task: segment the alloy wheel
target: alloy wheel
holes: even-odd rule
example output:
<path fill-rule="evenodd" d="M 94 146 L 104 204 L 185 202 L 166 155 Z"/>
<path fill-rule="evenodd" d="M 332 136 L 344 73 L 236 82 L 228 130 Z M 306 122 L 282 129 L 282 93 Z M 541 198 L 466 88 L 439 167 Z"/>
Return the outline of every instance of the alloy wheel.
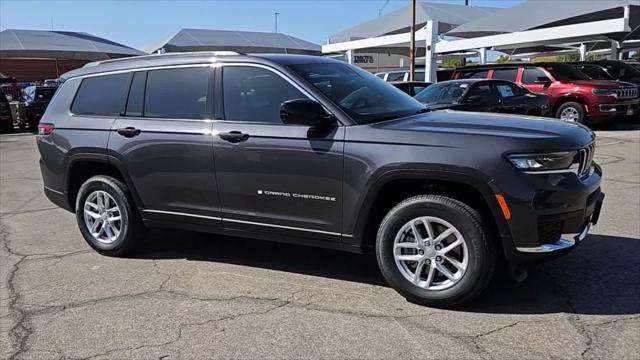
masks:
<path fill-rule="evenodd" d="M 105 191 L 99 190 L 91 193 L 86 199 L 84 205 L 84 221 L 87 228 L 92 237 L 99 242 L 106 244 L 113 243 L 118 237 L 122 229 L 122 215 L 119 207 L 113 197 Z"/>
<path fill-rule="evenodd" d="M 562 111 L 560 117 L 561 120 L 569 122 L 577 122 L 579 119 L 579 114 L 578 110 L 572 107 L 568 107 Z"/>
<path fill-rule="evenodd" d="M 409 281 L 418 287 L 428 290 L 442 290 L 450 288 L 460 281 L 468 268 L 469 260 L 469 254 L 466 241 L 459 231 L 450 223 L 440 218 L 428 216 L 416 218 L 406 223 L 398 232 L 395 238 L 393 251 L 395 262 L 402 275 Z"/>

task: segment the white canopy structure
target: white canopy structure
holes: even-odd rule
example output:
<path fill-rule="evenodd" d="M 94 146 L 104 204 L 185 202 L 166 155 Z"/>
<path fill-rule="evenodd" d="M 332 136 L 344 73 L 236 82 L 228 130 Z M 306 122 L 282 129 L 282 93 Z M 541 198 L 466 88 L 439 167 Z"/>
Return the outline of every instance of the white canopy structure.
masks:
<path fill-rule="evenodd" d="M 602 46 L 602 43 L 609 44 L 612 57 L 617 58 L 620 50 L 633 45 L 640 36 L 640 2 L 636 0 L 568 1 L 559 0 L 530 0 L 514 7 L 492 12 L 481 18 L 467 22 L 447 32 L 448 39 L 439 36 L 441 28 L 438 19 L 431 19 L 420 25 L 415 35 L 416 41 L 423 44 L 426 58 L 425 65 L 426 81 L 435 81 L 436 58 L 438 54 L 449 54 L 473 51 L 478 53 L 482 64 L 486 61 L 487 50 L 495 50 L 509 52 L 539 47 L 554 47 L 558 50 L 573 49 L 584 57 L 590 46 Z M 411 33 L 404 32 L 327 44 L 322 47 L 323 53 L 345 52 L 349 62 L 353 60 L 353 52 L 357 50 L 404 46 L 406 52 Z M 409 23 L 408 13 L 405 24 Z"/>

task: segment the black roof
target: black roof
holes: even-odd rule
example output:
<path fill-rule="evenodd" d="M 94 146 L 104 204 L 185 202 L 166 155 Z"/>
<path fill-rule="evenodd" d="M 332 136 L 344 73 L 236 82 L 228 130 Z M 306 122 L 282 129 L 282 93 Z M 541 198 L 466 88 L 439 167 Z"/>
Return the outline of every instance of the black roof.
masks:
<path fill-rule="evenodd" d="M 283 65 L 326 62 L 327 63 L 344 63 L 341 61 L 325 57 L 309 55 L 265 54 L 242 54 L 234 52 L 225 51 L 219 52 L 193 52 L 157 54 L 152 55 L 140 56 L 89 63 L 83 67 L 66 73 L 60 77 L 64 80 L 85 75 L 124 70 L 136 68 L 144 68 L 160 66 L 182 65 L 212 63 L 231 62 L 235 62 L 258 63 L 276 65 Z"/>

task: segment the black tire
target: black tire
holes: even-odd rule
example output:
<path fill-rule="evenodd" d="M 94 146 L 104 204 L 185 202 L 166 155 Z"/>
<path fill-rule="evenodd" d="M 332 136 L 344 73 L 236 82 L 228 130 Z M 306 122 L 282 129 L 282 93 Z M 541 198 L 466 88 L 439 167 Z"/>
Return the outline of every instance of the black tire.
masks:
<path fill-rule="evenodd" d="M 585 110 L 583 104 L 576 102 L 567 102 L 559 106 L 556 112 L 555 117 L 559 119 L 561 118 L 562 114 L 565 110 L 574 110 L 577 114 L 578 118 L 575 122 L 584 124 L 587 122 L 587 118 Z"/>
<path fill-rule="evenodd" d="M 101 254 L 109 256 L 123 256 L 131 253 L 137 247 L 145 233 L 145 229 L 135 205 L 130 196 L 129 191 L 126 185 L 117 179 L 108 176 L 98 175 L 90 178 L 82 184 L 78 192 L 75 209 L 76 213 L 77 223 L 84 238 L 91 247 Z M 121 229 L 119 234 L 113 242 L 106 244 L 95 239 L 91 234 L 85 223 L 84 216 L 84 205 L 87 198 L 90 194 L 98 190 L 102 190 L 110 195 L 116 203 L 120 210 L 121 222 Z"/>
<path fill-rule="evenodd" d="M 496 264 L 496 252 L 495 245 L 489 237 L 490 232 L 488 227 L 484 226 L 480 214 L 474 209 L 462 202 L 448 197 L 437 195 L 421 195 L 404 200 L 389 211 L 381 223 L 377 234 L 376 245 L 376 255 L 379 266 L 383 275 L 391 286 L 408 300 L 419 304 L 436 307 L 450 307 L 457 306 L 470 302 L 482 292 L 493 277 Z M 395 262 L 393 249 L 396 235 L 401 228 L 411 220 L 425 216 L 436 217 L 446 221 L 455 227 L 464 238 L 468 251 L 469 260 L 466 270 L 460 279 L 451 287 L 440 290 L 428 290 L 412 283 L 403 276 Z"/>

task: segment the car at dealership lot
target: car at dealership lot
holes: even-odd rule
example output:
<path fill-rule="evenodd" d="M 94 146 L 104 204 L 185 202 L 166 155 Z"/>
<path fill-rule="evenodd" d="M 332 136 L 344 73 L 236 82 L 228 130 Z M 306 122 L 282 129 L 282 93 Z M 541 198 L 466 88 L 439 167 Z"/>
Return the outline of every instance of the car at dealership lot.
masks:
<path fill-rule="evenodd" d="M 9 101 L 4 93 L 0 92 L 0 133 L 7 133 L 12 131 L 14 126 L 13 125 L 13 119 L 10 107 Z"/>
<path fill-rule="evenodd" d="M 502 113 L 541 116 L 546 116 L 549 109 L 549 99 L 547 95 L 532 93 L 526 89 L 512 82 L 503 80 L 475 79 L 464 79 L 447 81 L 434 84 L 417 94 L 414 98 L 427 106 L 430 110 L 450 109 L 454 110 Z"/>
<path fill-rule="evenodd" d="M 431 83 L 425 82 L 415 81 L 411 82 L 408 81 L 404 82 L 394 82 L 390 84 L 401 90 L 410 96 L 414 96 L 426 88 L 431 85 Z"/>
<path fill-rule="evenodd" d="M 570 65 L 562 63 L 535 63 L 529 64 L 513 63 L 511 64 L 492 64 L 472 66 L 457 69 L 453 75 L 454 79 L 481 78 L 499 79 L 516 82 L 532 92 L 548 94 L 550 102 L 551 115 L 566 121 L 593 124 L 614 119 L 618 116 L 636 117 L 639 112 L 639 94 L 638 87 L 632 83 L 604 80 L 593 80 L 587 75 Z"/>
<path fill-rule="evenodd" d="M 26 120 L 29 129 L 35 130 L 50 101 L 57 90 L 58 86 L 30 86 L 23 89 L 24 109 L 25 107 Z"/>
<path fill-rule="evenodd" d="M 467 303 L 483 291 L 494 274 L 499 259 L 506 259 L 513 274 L 522 274 L 522 264 L 554 258 L 575 249 L 597 221 L 604 196 L 600 189 L 602 170 L 594 161 L 595 134 L 580 124 L 541 119 L 533 121 L 512 115 L 434 111 L 363 70 L 335 59 L 298 55 L 235 55 L 211 53 L 178 53 L 104 61 L 69 72 L 41 120 L 37 138 L 45 194 L 54 204 L 75 213 L 80 232 L 89 245 L 102 254 L 120 257 L 136 249 L 146 227 L 170 227 L 375 254 L 381 271 L 391 286 L 412 302 L 445 307 Z"/>

